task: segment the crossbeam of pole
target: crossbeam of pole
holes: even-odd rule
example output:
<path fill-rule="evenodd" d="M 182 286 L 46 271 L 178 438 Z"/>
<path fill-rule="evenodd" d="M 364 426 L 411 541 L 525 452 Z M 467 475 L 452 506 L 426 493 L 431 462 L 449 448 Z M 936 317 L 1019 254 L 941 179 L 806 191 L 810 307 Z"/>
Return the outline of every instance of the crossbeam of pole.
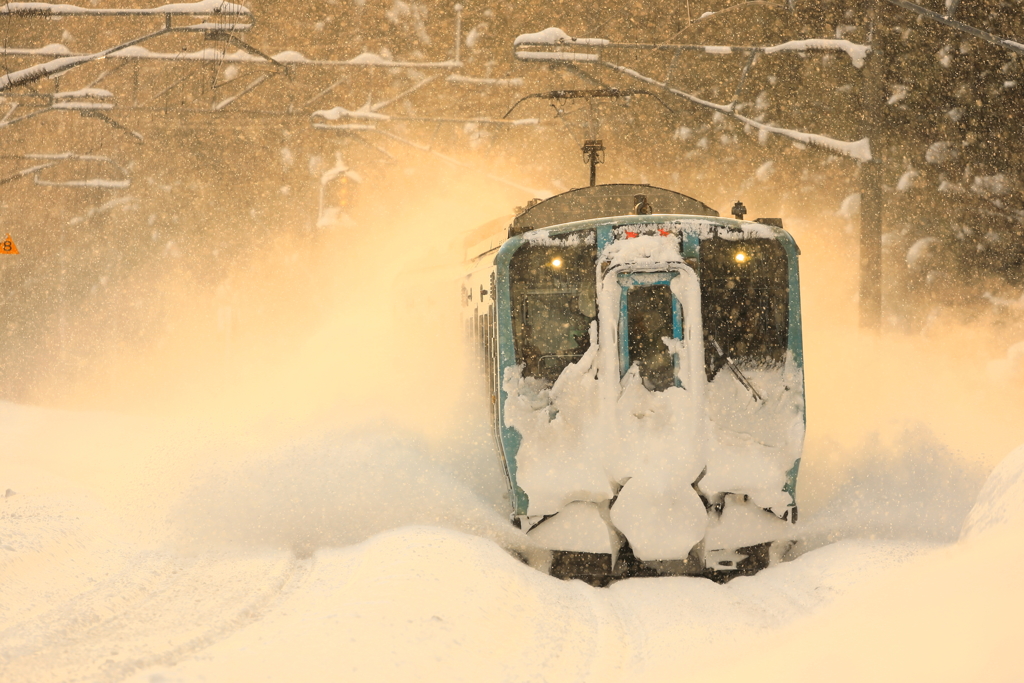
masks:
<path fill-rule="evenodd" d="M 112 103 L 102 102 L 76 101 L 70 101 L 66 102 L 58 102 L 42 108 L 34 110 L 17 118 L 10 119 L 6 117 L 0 124 L 0 128 L 6 128 L 21 122 L 49 112 L 64 111 L 76 111 L 83 113 L 87 111 L 107 110 L 111 110 L 115 107 Z"/>
<path fill-rule="evenodd" d="M 653 97 L 672 113 L 672 109 L 653 93 L 645 90 L 613 88 L 607 88 L 577 90 L 565 89 L 541 93 L 533 93 L 522 98 L 512 105 L 503 118 L 507 118 L 519 105 L 531 99 L 563 100 L 605 98 L 611 99 L 628 98 L 639 95 L 644 95 Z M 578 73 L 585 73 L 581 69 Z"/>
<path fill-rule="evenodd" d="M 55 76 L 82 65 L 95 61 L 126 56 L 118 53 L 124 52 L 133 56 L 154 54 L 145 49 L 136 47 L 141 43 L 166 34 L 175 33 L 203 33 L 209 38 L 214 38 L 232 43 L 250 55 L 249 61 L 268 62 L 278 67 L 284 67 L 278 61 L 235 37 L 229 32 L 251 28 L 251 24 L 241 25 L 231 25 L 207 23 L 196 25 L 173 27 L 171 23 L 171 15 L 167 15 L 164 27 L 152 33 L 95 53 L 75 54 L 66 53 L 48 62 L 12 72 L 0 77 L 0 92 L 41 79 Z M 24 50 L 4 48 L 0 53 L 20 56 L 57 55 L 59 51 L 49 50 Z M 205 55 L 206 51 L 200 51 Z"/>
<path fill-rule="evenodd" d="M 320 118 L 329 121 L 337 121 L 341 119 L 368 121 L 379 123 L 384 123 L 392 121 L 402 121 L 436 123 L 467 124 L 493 125 L 500 126 L 512 126 L 535 125 L 539 124 L 539 120 L 535 118 L 521 119 L 497 119 L 486 117 L 460 118 L 450 117 L 410 116 L 378 114 L 374 112 L 358 111 L 349 111 L 338 107 L 333 109 L 314 112 L 311 117 Z M 338 126 L 329 126 L 321 124 L 316 127 L 326 127 L 337 128 Z"/>
<path fill-rule="evenodd" d="M 10 183 L 32 174 L 37 173 L 57 165 L 61 161 L 52 161 L 40 164 L 20 170 L 9 176 L 4 178 L 0 178 L 0 186 Z"/>
<path fill-rule="evenodd" d="M 39 185 L 67 187 L 86 187 L 106 189 L 123 189 L 130 186 L 130 178 L 128 172 L 111 158 L 103 156 L 68 152 L 62 153 L 34 153 L 14 155 L 0 155 L 0 159 L 33 161 L 41 162 L 29 167 L 22 169 L 7 177 L 0 179 L 0 185 L 4 185 L 30 175 L 34 176 L 34 182 Z M 75 179 L 62 181 L 46 180 L 39 176 L 42 172 L 67 161 L 81 161 L 98 163 L 113 167 L 122 177 L 117 179 L 107 178 Z"/>
<path fill-rule="evenodd" d="M 296 52 L 287 52 L 271 56 L 274 62 L 291 67 L 368 68 L 397 69 L 415 68 L 420 69 L 439 69 L 456 70 L 463 66 L 462 62 L 452 61 L 430 62 L 386 60 L 378 56 L 365 53 L 349 60 L 331 60 L 309 59 Z M 266 64 L 267 60 L 241 50 L 231 54 L 209 48 L 190 53 L 165 53 L 153 52 L 143 48 L 136 48 L 119 53 L 122 44 L 103 57 L 109 60 L 199 62 Z M 21 48 L 0 48 L 0 56 L 58 56 L 62 58 L 79 58 L 93 56 L 85 53 L 56 52 L 43 49 Z M 173 30 L 184 30 L 190 27 L 177 27 Z"/>
<path fill-rule="evenodd" d="M 87 63 L 105 58 L 112 53 L 169 33 L 174 30 L 166 27 L 155 32 L 134 39 L 99 52 L 75 56 L 71 56 L 55 59 L 45 63 L 10 73 L 0 77 L 0 92 L 45 78 L 55 76 Z"/>
<path fill-rule="evenodd" d="M 9 2 L 0 7 L 0 16 L 85 17 L 168 16 L 237 16 L 252 17 L 250 10 L 242 5 L 225 2 L 221 0 L 203 0 L 199 2 L 169 4 L 154 8 L 132 8 L 114 9 L 81 7 L 67 4 L 55 4 L 35 2 Z"/>
<path fill-rule="evenodd" d="M 560 53 L 518 50 L 523 47 L 542 48 L 565 48 L 603 51 L 607 49 L 650 50 L 677 52 L 699 52 L 711 55 L 752 54 L 774 54 L 786 52 L 833 51 L 845 52 L 857 68 L 861 67 L 870 48 L 847 40 L 835 39 L 815 39 L 795 40 L 771 46 L 635 43 L 620 43 L 598 38 L 573 38 L 555 28 L 556 33 L 548 34 L 553 28 L 539 34 L 523 34 L 514 41 L 517 59 L 528 61 L 548 61 L 544 55 Z M 575 61 L 586 62 L 600 60 L 596 52 L 574 52 Z"/>
<path fill-rule="evenodd" d="M 118 16 L 135 17 L 164 17 L 163 29 L 98 52 L 85 54 L 58 53 L 44 50 L 2 48 L 0 55 L 34 56 L 43 55 L 58 57 L 48 62 L 12 72 L 0 77 L 0 93 L 41 79 L 55 76 L 87 63 L 108 58 L 139 59 L 165 59 L 175 61 L 190 61 L 245 62 L 250 61 L 269 62 L 279 67 L 303 65 L 307 66 L 444 69 L 454 70 L 462 67 L 457 48 L 454 60 L 439 62 L 394 62 L 366 52 L 348 61 L 326 60 L 310 60 L 297 53 L 291 52 L 272 57 L 238 39 L 231 33 L 250 29 L 255 21 L 248 8 L 219 0 L 201 0 L 200 2 L 171 4 L 149 9 L 102 9 L 34 2 L 8 3 L 0 6 L 0 16 L 65 16 L 88 17 Z M 128 50 L 143 42 L 173 32 L 203 32 L 208 38 L 227 41 L 241 48 L 246 56 L 229 58 L 218 51 L 202 51 L 197 55 L 167 54 L 153 53 L 143 48 Z M 172 26 L 172 18 L 176 16 L 244 17 L 251 23 L 245 24 L 204 23 L 190 26 Z M 457 7 L 456 46 L 461 42 L 461 9 Z"/>

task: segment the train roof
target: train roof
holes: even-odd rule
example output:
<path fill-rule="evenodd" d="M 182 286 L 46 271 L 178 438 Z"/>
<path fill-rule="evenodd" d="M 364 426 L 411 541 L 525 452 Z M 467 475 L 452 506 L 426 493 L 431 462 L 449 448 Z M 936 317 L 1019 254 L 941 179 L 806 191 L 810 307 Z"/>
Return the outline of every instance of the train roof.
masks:
<path fill-rule="evenodd" d="M 645 195 L 654 213 L 719 217 L 719 213 L 698 200 L 674 191 L 645 184 L 606 184 L 575 189 L 532 204 L 514 218 L 508 232 L 510 237 L 535 229 L 583 220 L 633 214 L 636 195 Z"/>

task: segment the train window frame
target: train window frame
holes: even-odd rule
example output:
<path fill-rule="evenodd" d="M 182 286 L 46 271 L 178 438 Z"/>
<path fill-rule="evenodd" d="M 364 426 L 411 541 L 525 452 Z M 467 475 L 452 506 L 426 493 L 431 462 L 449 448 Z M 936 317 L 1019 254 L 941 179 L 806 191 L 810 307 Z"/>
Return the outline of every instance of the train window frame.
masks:
<path fill-rule="evenodd" d="M 679 271 L 651 272 L 635 272 L 627 271 L 618 273 L 617 279 L 620 289 L 618 350 L 620 367 L 620 377 L 625 375 L 634 363 L 633 343 L 635 338 L 631 333 L 635 327 L 629 323 L 634 316 L 631 312 L 631 294 L 635 291 L 650 294 L 646 290 L 656 288 L 663 288 L 668 297 L 670 313 L 668 320 L 671 334 L 665 336 L 678 340 L 682 340 L 685 321 L 682 304 L 671 290 L 671 281 L 679 275 Z M 659 392 L 673 386 L 677 387 L 681 386 L 678 374 L 680 359 L 678 354 L 665 345 L 664 352 L 672 359 L 671 381 L 663 386 L 647 375 L 645 359 L 635 361 L 641 365 L 639 371 L 646 388 Z M 654 342 L 655 349 L 661 351 Z"/>
<path fill-rule="evenodd" d="M 590 326 L 597 318 L 596 268 L 597 254 L 595 230 L 573 232 L 561 238 L 550 237 L 544 240 L 525 240 L 512 256 L 509 263 L 510 311 L 515 362 L 523 365 L 523 376 L 539 378 L 552 384 L 566 367 L 579 360 L 595 340 L 590 339 Z M 556 297 L 569 298 L 564 305 L 547 305 L 548 313 L 545 317 L 549 323 L 557 324 L 558 313 L 565 313 L 566 333 L 572 336 L 572 349 L 567 338 L 535 321 L 542 318 L 537 311 Z M 560 341 L 562 348 L 545 347 L 544 343 L 557 345 Z M 531 307 L 536 317 L 531 320 Z"/>
<path fill-rule="evenodd" d="M 738 239 L 723 238 L 717 233 L 700 242 L 699 273 L 701 292 L 701 310 L 705 352 L 705 370 L 708 381 L 712 381 L 730 359 L 738 367 L 764 368 L 780 366 L 784 363 L 789 346 L 790 260 L 784 246 L 775 238 L 753 237 Z"/>

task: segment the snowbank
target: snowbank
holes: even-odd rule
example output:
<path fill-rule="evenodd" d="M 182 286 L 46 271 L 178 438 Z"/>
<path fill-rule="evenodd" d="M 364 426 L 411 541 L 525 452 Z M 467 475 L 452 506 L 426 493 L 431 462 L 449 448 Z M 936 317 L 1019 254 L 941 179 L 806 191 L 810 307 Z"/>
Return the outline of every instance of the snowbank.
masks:
<path fill-rule="evenodd" d="M 1007 350 L 1005 357 L 990 362 L 987 367 L 989 377 L 995 384 L 1018 385 L 1024 381 L 1024 341 L 1012 345 Z M 1018 301 L 1012 301 L 1002 304 L 1007 306 L 1024 308 L 1024 296 Z M 994 303 L 1003 303 L 1002 301 L 993 299 Z"/>
<path fill-rule="evenodd" d="M 993 472 L 964 525 L 960 543 L 920 555 L 911 562 L 862 584 L 804 623 L 760 639 L 744 661 L 723 669 L 716 667 L 702 673 L 721 681 L 782 680 L 795 682 L 928 681 L 957 683 L 979 680 L 1010 682 L 1024 680 L 1024 661 L 1019 654 L 1019 616 L 1024 607 L 1024 592 L 1014 571 L 1024 564 L 1024 445 L 1010 454 Z"/>
<path fill-rule="evenodd" d="M 1007 529 L 1024 530 L 1024 444 L 1009 454 L 992 472 L 978 496 L 977 501 L 964 522 L 960 537 L 961 541 L 974 539 L 992 531 Z M 1024 546 L 1024 536 L 1020 536 L 1020 544 Z"/>
<path fill-rule="evenodd" d="M 816 449 L 804 455 L 811 468 L 831 460 L 836 463 L 851 463 L 812 482 L 802 489 L 800 522 L 797 530 L 805 548 L 814 548 L 846 538 L 859 538 L 938 543 L 955 543 L 967 515 L 978 498 L 985 474 L 978 464 L 968 461 L 944 443 L 927 427 L 921 424 L 908 426 L 890 442 L 872 434 L 854 448 L 844 449 L 832 443 L 827 450 Z M 814 477 L 813 470 L 801 473 L 801 477 Z"/>
<path fill-rule="evenodd" d="M 978 580 L 978 572 L 997 562 L 1011 568 L 1024 561 L 1021 508 L 1024 449 L 1018 449 L 992 475 L 965 530 L 965 542 L 937 550 L 908 541 L 843 541 L 723 586 L 698 578 L 632 579 L 605 589 L 556 580 L 523 564 L 501 547 L 509 542 L 490 531 L 493 506 L 461 468 L 482 454 L 468 437 L 451 447 L 468 450 L 452 454 L 386 428 L 323 434 L 250 459 L 215 462 L 180 502 L 176 523 L 199 541 L 182 553 L 151 535 L 143 543 L 116 532 L 124 520 L 118 497 L 92 495 L 108 476 L 74 476 L 74 486 L 38 469 L 96 457 L 85 450 L 98 433 L 125 431 L 125 422 L 110 415 L 64 413 L 0 403 L 0 421 L 7 456 L 0 486 L 17 492 L 0 500 L 1 651 L 5 683 L 76 679 L 184 682 L 241 680 L 452 681 L 513 680 L 674 680 L 682 669 L 690 676 L 725 681 L 795 681 L 1020 680 L 1016 618 L 1024 606 L 1024 593 L 1015 580 Z M 38 440 L 43 432 L 73 432 L 77 445 L 58 456 Z M 145 432 L 165 445 L 162 455 L 181 455 L 164 436 L 149 428 Z"/>
<path fill-rule="evenodd" d="M 497 455 L 486 441 L 484 448 L 471 443 L 455 442 L 448 449 L 463 449 L 458 453 L 445 452 L 445 446 L 431 446 L 411 435 L 398 433 L 393 427 L 384 426 L 353 432 L 329 432 L 253 453 L 241 464 L 215 461 L 205 468 L 174 514 L 180 536 L 205 545 L 284 548 L 306 555 L 321 547 L 350 545 L 395 527 L 423 524 L 456 529 L 494 540 L 502 547 L 528 554 L 533 546 L 523 533 L 509 524 L 500 495 L 491 492 L 500 486 Z"/>
<path fill-rule="evenodd" d="M 568 681 L 675 680 L 681 667 L 688 671 L 734 661 L 744 645 L 826 605 L 855 586 L 904 561 L 913 554 L 889 547 L 849 544 L 837 546 L 750 579 L 738 579 L 724 586 L 701 579 L 662 579 L 626 581 L 605 589 L 553 579 L 522 565 L 486 541 L 439 529 L 416 527 L 388 532 L 352 548 L 321 551 L 283 592 L 274 610 L 197 653 L 185 655 L 174 667 L 164 664 L 145 669 L 129 680 L 135 683 L 238 680 L 255 681 L 308 680 L 382 681 L 387 680 L 452 681 Z M 762 672 L 756 680 L 785 680 L 784 668 Z"/>

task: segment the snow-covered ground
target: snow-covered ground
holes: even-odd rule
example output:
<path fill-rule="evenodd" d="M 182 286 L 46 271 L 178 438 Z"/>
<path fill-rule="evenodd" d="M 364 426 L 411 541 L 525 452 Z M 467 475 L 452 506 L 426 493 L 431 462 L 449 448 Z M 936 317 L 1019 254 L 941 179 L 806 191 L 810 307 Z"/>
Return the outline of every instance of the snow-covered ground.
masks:
<path fill-rule="evenodd" d="M 957 540 L 949 538 L 949 519 L 939 516 L 883 526 L 879 516 L 862 524 L 826 505 L 808 524 L 807 552 L 792 561 L 723 585 L 696 578 L 633 579 L 602 589 L 547 577 L 517 560 L 506 549 L 529 552 L 529 542 L 496 513 L 498 489 L 487 473 L 460 470 L 471 442 L 432 442 L 385 426 L 306 437 L 240 460 L 211 460 L 184 470 L 166 465 L 168 453 L 196 463 L 221 449 L 215 437 L 181 436 L 177 425 L 101 414 L 70 413 L 0 404 L 0 427 L 6 442 L 0 538 L 0 657 L 5 681 L 131 680 L 136 681 L 328 680 L 613 681 L 626 679 L 675 680 L 695 676 L 724 680 L 1024 680 L 1024 662 L 1017 650 L 1024 596 L 1017 570 L 1024 562 L 1024 447 L 1009 455 L 990 477 Z M 906 438 L 902 453 L 927 489 L 948 465 L 921 436 Z M 879 487 L 900 486 L 912 500 L 915 480 L 882 465 L 874 474 Z M 865 511 L 863 478 L 849 478 L 844 507 Z M 84 456 L 107 454 L 103 467 L 73 457 L 75 442 Z M 138 449 L 143 434 L 175 448 Z M 825 544 L 822 523 L 846 539 Z M 119 453 L 139 454 L 127 472 Z"/>
<path fill-rule="evenodd" d="M 602 589 L 550 578 L 515 558 L 535 552 L 527 536 L 509 526 L 502 512 L 503 478 L 481 415 L 435 397 L 420 423 L 436 422 L 442 411 L 466 417 L 432 430 L 403 418 L 423 400 L 411 394 L 433 380 L 427 361 L 381 371 L 394 346 L 361 355 L 344 354 L 329 333 L 302 350 L 317 355 L 309 367 L 336 383 L 339 370 L 320 361 L 342 356 L 351 416 L 324 427 L 323 409 L 307 422 L 213 415 L 207 420 L 48 409 L 0 402 L 0 679 L 5 683 L 52 681 L 675 681 L 1024 681 L 1020 617 L 1024 610 L 1024 456 L 1020 389 L 991 381 L 984 360 L 1005 356 L 1008 343 L 986 356 L 978 346 L 919 337 L 859 338 L 853 325 L 827 320 L 832 302 L 849 292 L 823 258 L 831 245 L 804 240 L 809 435 L 799 484 L 801 553 L 793 560 L 723 585 L 697 578 L 630 579 Z M 359 344 L 374 343 L 371 317 L 361 317 Z"/>

